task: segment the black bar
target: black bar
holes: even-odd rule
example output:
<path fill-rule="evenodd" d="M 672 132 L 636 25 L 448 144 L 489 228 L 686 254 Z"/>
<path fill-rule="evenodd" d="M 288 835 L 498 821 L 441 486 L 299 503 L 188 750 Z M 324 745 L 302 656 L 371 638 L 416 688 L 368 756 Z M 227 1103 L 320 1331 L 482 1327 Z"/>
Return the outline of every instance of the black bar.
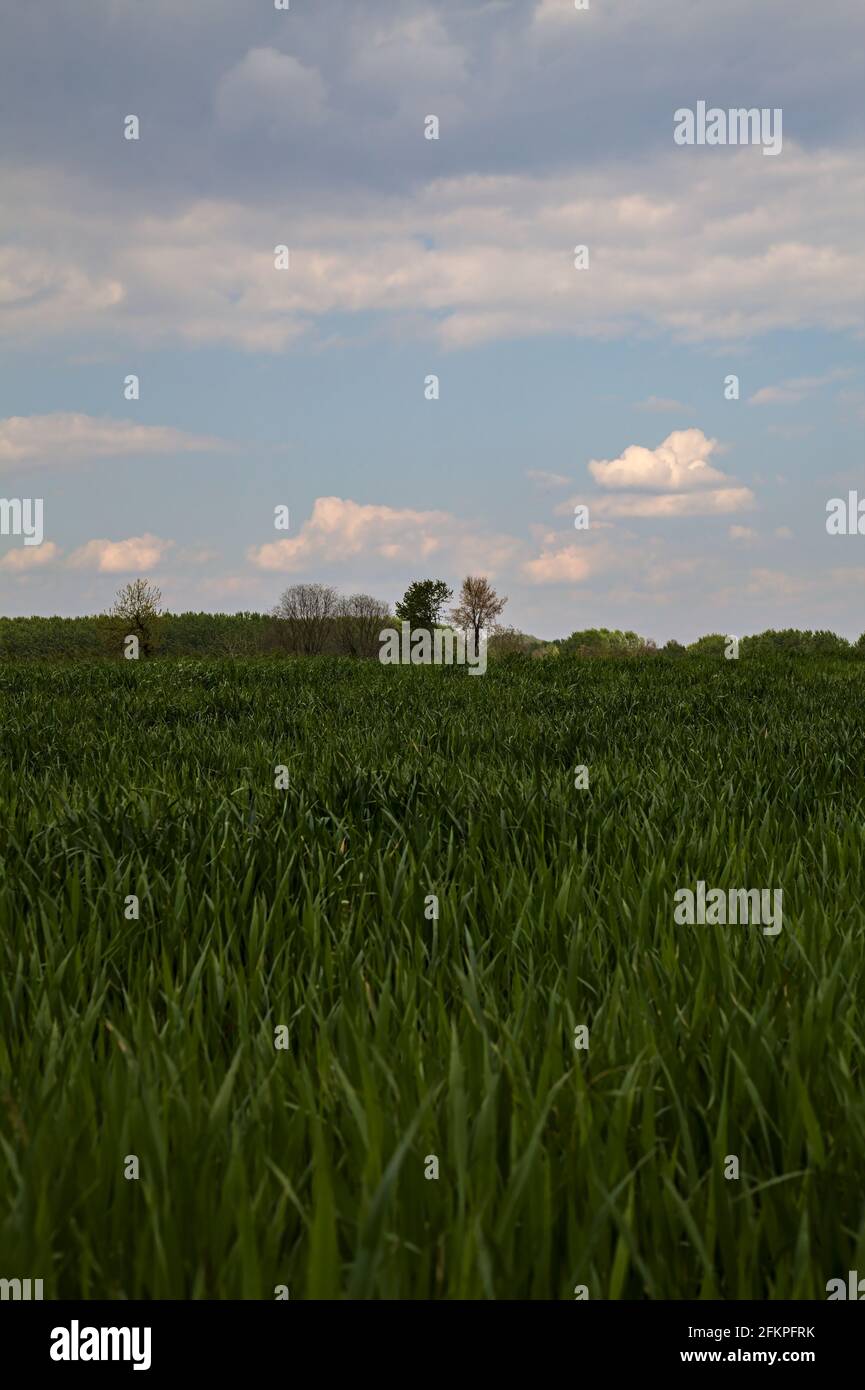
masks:
<path fill-rule="evenodd" d="M 329 1379 L 342 1366 L 355 1377 L 402 1380 L 476 1366 L 486 1379 L 500 1367 L 511 1374 L 524 1362 L 553 1374 L 555 1365 L 571 1379 L 594 1367 L 594 1373 L 638 1372 L 644 1376 L 718 1365 L 729 1370 L 758 1365 L 772 1369 L 795 1365 L 825 1374 L 855 1365 L 863 1334 L 862 1316 L 833 1302 L 642 1302 L 508 1303 L 504 1309 L 489 1304 L 321 1303 L 289 1300 L 282 1302 L 5 1302 L 0 1307 L 4 1355 L 24 1371 L 49 1372 L 53 1379 L 108 1370 L 113 1375 L 133 1374 L 133 1357 L 142 1363 L 139 1374 L 159 1378 L 168 1373 L 230 1375 L 309 1371 L 309 1362 Z M 126 1360 L 56 1360 L 50 1352 L 103 1350 L 103 1341 L 87 1331 L 91 1329 L 126 1329 L 129 1335 L 104 1338 L 105 1355 L 128 1353 Z"/>

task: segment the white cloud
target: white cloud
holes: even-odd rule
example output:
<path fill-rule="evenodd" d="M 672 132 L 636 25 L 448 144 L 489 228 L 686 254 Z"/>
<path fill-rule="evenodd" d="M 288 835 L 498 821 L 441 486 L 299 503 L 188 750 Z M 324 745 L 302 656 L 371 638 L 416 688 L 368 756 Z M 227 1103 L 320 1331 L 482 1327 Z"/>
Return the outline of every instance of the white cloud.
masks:
<path fill-rule="evenodd" d="M 641 489 L 677 492 L 713 486 L 727 481 L 723 473 L 709 465 L 707 461 L 718 446 L 716 440 L 706 438 L 701 430 L 695 428 L 672 433 L 654 449 L 632 444 L 616 459 L 609 461 L 592 460 L 587 467 L 600 486 L 613 489 Z"/>
<path fill-rule="evenodd" d="M 92 323 L 97 323 L 123 303 L 126 291 L 120 279 L 95 266 L 91 268 L 37 246 L 3 245 L 3 219 L 0 211 L 0 310 L 14 332 L 13 325 L 27 323 L 50 333 L 61 332 L 69 325 L 74 325 L 80 330 Z M 17 183 L 25 197 L 30 180 L 18 178 Z M 34 202 L 41 200 L 41 191 L 33 187 Z M 10 225 L 9 234 L 14 238 L 14 230 Z M 58 208 L 58 218 L 63 216 Z"/>
<path fill-rule="evenodd" d="M 779 385 L 760 388 L 748 401 L 749 405 L 767 405 L 796 404 L 824 386 L 842 380 L 848 379 L 854 372 L 849 368 L 837 368 L 820 375 L 789 379 Z"/>
<path fill-rule="evenodd" d="M 275 142 L 291 139 L 296 126 L 313 125 L 322 121 L 326 113 L 326 88 L 318 69 L 306 67 L 295 57 L 270 47 L 253 48 L 220 79 L 216 92 L 215 103 L 218 121 L 226 130 L 235 131 L 259 128 Z"/>
<path fill-rule="evenodd" d="M 78 413 L 55 413 L 0 419 L 0 467 L 22 463 L 52 465 L 81 459 L 207 452 L 226 448 L 222 441 L 193 435 L 166 426 L 148 426 L 131 421 L 96 417 Z"/>
<path fill-rule="evenodd" d="M 632 595 L 651 596 L 653 601 L 659 601 L 675 590 L 679 581 L 691 578 L 702 566 L 702 558 L 677 554 L 671 555 L 667 545 L 657 540 L 635 544 L 631 538 L 619 539 L 613 545 L 609 540 L 585 539 L 579 542 L 567 542 L 559 535 L 548 533 L 540 539 L 540 552 L 521 566 L 521 575 L 533 585 L 578 584 L 591 583 L 593 593 L 605 592 L 608 597 L 616 593 L 615 576 L 626 572 L 631 587 L 627 591 Z M 603 590 L 594 583 L 603 576 L 614 587 Z"/>
<path fill-rule="evenodd" d="M 332 496 L 316 498 L 311 517 L 303 523 L 297 537 L 270 542 L 250 550 L 249 559 L 258 569 L 297 574 L 313 564 L 341 566 L 358 557 L 398 565 L 420 562 L 431 564 L 472 564 L 492 575 L 520 550 L 520 543 L 510 536 L 490 534 L 445 511 L 425 511 L 367 504 Z"/>
<path fill-rule="evenodd" d="M 730 539 L 743 542 L 751 542 L 755 540 L 757 535 L 753 528 L 740 525 L 731 525 L 728 532 Z"/>
<path fill-rule="evenodd" d="M 693 428 L 673 432 L 654 448 L 637 445 L 628 446 L 615 460 L 591 460 L 588 467 L 597 484 L 611 491 L 593 496 L 574 496 L 558 504 L 554 510 L 557 515 L 569 514 L 576 505 L 588 505 L 591 522 L 597 524 L 597 518 L 663 518 L 723 515 L 747 509 L 754 505 L 755 499 L 751 488 L 734 485 L 726 475 L 707 462 L 713 453 L 722 451 L 717 441 L 706 437 L 701 429 Z"/>
<path fill-rule="evenodd" d="M 778 386 L 760 388 L 748 401 L 748 405 L 769 405 L 798 403 L 802 398 L 802 394 L 788 388 Z"/>
<path fill-rule="evenodd" d="M 720 489 L 658 495 L 626 493 L 583 499 L 589 507 L 591 517 L 618 518 L 667 518 L 724 515 L 750 509 L 755 503 L 754 493 L 748 487 L 728 487 Z M 569 509 L 569 503 L 560 508 L 562 514 Z"/>
<path fill-rule="evenodd" d="M 16 573 L 25 573 L 33 569 L 38 569 L 54 562 L 62 553 L 54 542 L 44 542 L 37 546 L 27 546 L 23 545 L 19 548 L 9 550 L 0 560 L 0 569 Z"/>
<path fill-rule="evenodd" d="M 591 556 L 580 545 L 572 544 L 555 549 L 545 549 L 536 557 L 524 563 L 522 567 L 523 573 L 529 581 L 536 584 L 559 583 L 580 583 L 586 580 L 592 572 Z"/>
<path fill-rule="evenodd" d="M 158 566 L 173 543 L 159 538 L 148 533 L 140 537 L 133 537 L 118 541 L 95 539 L 88 542 L 71 554 L 67 563 L 74 568 L 92 569 L 102 573 L 121 573 L 150 570 Z"/>

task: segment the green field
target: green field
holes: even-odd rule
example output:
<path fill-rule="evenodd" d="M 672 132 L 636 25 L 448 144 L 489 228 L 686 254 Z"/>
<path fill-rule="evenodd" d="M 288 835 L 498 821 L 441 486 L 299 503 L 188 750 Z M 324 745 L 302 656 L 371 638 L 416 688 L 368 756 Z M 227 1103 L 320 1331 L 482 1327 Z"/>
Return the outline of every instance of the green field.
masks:
<path fill-rule="evenodd" d="M 594 1298 L 825 1298 L 826 1280 L 865 1268 L 865 668 L 845 661 L 584 660 L 504 660 L 476 678 L 459 669 L 393 668 L 338 659 L 3 665 L 0 683 L 0 1276 L 43 1277 L 46 1298 L 271 1298 L 280 1284 L 295 1298 L 572 1298 L 579 1284 Z M 783 930 L 773 939 L 756 926 L 677 926 L 672 895 L 701 879 L 712 886 L 783 888 Z M 589 1025 L 589 1050 L 574 1049 L 574 1028 Z M 576 765 L 589 766 L 589 790 L 574 788 Z M 726 1155 L 739 1157 L 740 1179 L 724 1178 Z M 124 1178 L 127 1155 L 139 1158 L 139 1180 Z M 439 1179 L 424 1178 L 427 1156 L 439 1157 Z M 289 788 L 274 788 L 276 765 L 288 767 Z M 277 1026 L 288 1026 L 288 1050 L 274 1048 Z M 141 901 L 138 921 L 124 915 L 131 894 Z M 439 897 L 438 921 L 424 915 L 430 894 Z"/>

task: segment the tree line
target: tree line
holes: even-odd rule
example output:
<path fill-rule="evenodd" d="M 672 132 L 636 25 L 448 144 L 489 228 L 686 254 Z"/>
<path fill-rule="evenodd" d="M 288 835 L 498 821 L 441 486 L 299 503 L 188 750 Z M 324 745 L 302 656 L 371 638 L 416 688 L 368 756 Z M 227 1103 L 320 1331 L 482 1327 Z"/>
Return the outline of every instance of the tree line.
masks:
<path fill-rule="evenodd" d="M 453 605 L 453 592 L 444 579 L 414 580 L 392 612 L 389 603 L 362 592 L 344 596 L 327 584 L 300 583 L 287 587 L 270 613 L 215 614 L 199 612 L 169 613 L 164 609 L 160 589 L 145 579 L 136 579 L 119 590 L 109 613 L 77 618 L 0 616 L 0 658 L 123 658 L 130 636 L 135 638 L 137 655 L 145 657 L 347 656 L 372 660 L 379 655 L 381 630 L 407 621 L 413 631 L 450 626 L 474 638 L 487 637 L 489 656 L 502 658 L 575 656 L 582 658 L 723 655 L 730 639 L 722 634 L 709 634 L 686 646 L 673 640 L 662 647 L 634 632 L 598 628 L 578 630 L 566 638 L 544 641 L 499 622 L 508 598 L 499 596 L 484 576 L 466 576 Z M 865 632 L 854 644 L 832 632 L 788 629 L 741 638 L 740 655 L 834 656 L 865 660 Z"/>

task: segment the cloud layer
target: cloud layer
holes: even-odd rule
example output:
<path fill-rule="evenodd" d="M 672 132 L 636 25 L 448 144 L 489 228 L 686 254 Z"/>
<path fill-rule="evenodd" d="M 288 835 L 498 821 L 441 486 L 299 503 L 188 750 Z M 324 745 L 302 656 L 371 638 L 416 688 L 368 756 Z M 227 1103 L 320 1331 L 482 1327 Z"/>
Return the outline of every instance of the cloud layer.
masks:
<path fill-rule="evenodd" d="M 812 327 L 847 331 L 859 325 L 865 305 L 865 275 L 859 250 L 865 227 L 865 169 L 859 155 L 803 151 L 787 145 L 768 175 L 755 149 L 728 151 L 709 177 L 700 150 L 681 149 L 647 164 L 622 165 L 545 178 L 473 175 L 455 179 L 427 179 L 400 197 L 332 194 L 288 202 L 278 194 L 259 206 L 227 200 L 185 200 L 169 211 L 107 215 L 90 185 L 52 170 L 37 177 L 4 170 L 8 200 L 0 218 L 0 296 L 6 301 L 0 331 L 24 337 L 94 329 L 143 341 L 225 342 L 249 350 L 280 351 L 307 336 L 325 335 L 334 316 L 384 315 L 392 331 L 424 333 L 448 348 L 469 347 L 492 339 L 557 334 L 600 338 L 667 333 L 682 342 L 739 342 L 770 330 Z M 27 250 L 15 245 L 13 228 L 23 219 L 32 231 Z M 284 243 L 291 251 L 290 270 L 275 269 L 274 248 Z M 589 247 L 589 269 L 574 269 L 574 246 Z"/>

